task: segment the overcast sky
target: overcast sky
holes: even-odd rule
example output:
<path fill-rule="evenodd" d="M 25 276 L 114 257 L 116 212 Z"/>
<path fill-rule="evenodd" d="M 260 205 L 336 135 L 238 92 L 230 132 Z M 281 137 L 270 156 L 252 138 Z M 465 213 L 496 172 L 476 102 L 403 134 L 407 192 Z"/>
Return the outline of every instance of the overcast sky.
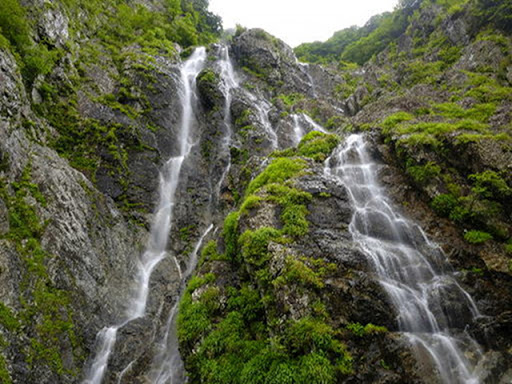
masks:
<path fill-rule="evenodd" d="M 210 11 L 222 16 L 224 28 L 227 29 L 239 24 L 250 28 L 259 27 L 280 38 L 293 47 L 305 42 L 323 41 L 331 37 L 334 32 L 353 25 L 362 25 L 373 15 L 392 10 L 399 0 L 210 0 Z"/>

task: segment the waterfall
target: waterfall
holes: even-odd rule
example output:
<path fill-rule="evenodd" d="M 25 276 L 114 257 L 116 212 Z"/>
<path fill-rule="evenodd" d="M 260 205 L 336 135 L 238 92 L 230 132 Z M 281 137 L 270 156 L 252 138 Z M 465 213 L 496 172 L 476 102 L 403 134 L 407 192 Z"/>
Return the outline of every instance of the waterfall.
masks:
<path fill-rule="evenodd" d="M 178 342 L 176 324 L 176 317 L 178 310 L 179 300 L 177 300 L 171 310 L 167 321 L 164 335 L 162 339 L 158 344 L 158 351 L 153 361 L 153 367 L 150 373 L 150 382 L 153 384 L 180 384 L 185 382 L 183 362 L 180 355 L 178 347 Z M 181 288 L 183 292 L 188 279 L 195 269 L 198 261 L 198 253 L 202 246 L 205 237 L 210 233 L 213 228 L 213 224 L 207 228 L 198 241 L 190 256 L 186 271 L 183 274 Z"/>
<path fill-rule="evenodd" d="M 298 145 L 302 138 L 307 132 L 312 131 L 318 131 L 324 133 L 328 133 L 324 128 L 312 120 L 311 117 L 304 113 L 299 114 L 291 114 L 294 123 L 293 127 L 294 131 L 294 144 Z M 306 131 L 305 127 L 309 128 Z"/>
<path fill-rule="evenodd" d="M 231 162 L 230 147 L 232 140 L 231 113 L 230 112 L 232 97 L 232 90 L 239 87 L 238 81 L 233 68 L 229 53 L 228 47 L 224 45 L 220 47 L 220 58 L 217 63 L 220 70 L 221 83 L 220 88 L 224 96 L 225 101 L 224 106 L 224 136 L 221 143 L 221 156 L 227 159 L 227 163 L 219 180 L 216 187 L 216 196 L 219 198 L 222 185 L 231 168 Z"/>
<path fill-rule="evenodd" d="M 264 99 L 260 99 L 254 94 L 245 88 L 241 88 L 241 89 L 249 100 L 251 101 L 252 105 L 256 110 L 257 116 L 259 122 L 262 126 L 267 136 L 270 141 L 270 146 L 273 150 L 278 148 L 279 144 L 277 135 L 269 119 L 269 113 L 272 107 L 272 106 L 268 101 Z"/>
<path fill-rule="evenodd" d="M 162 340 L 158 344 L 158 351 L 153 361 L 153 365 L 149 377 L 152 384 L 180 384 L 185 382 L 183 363 L 179 352 L 177 335 L 176 330 L 176 320 L 178 312 L 179 298 L 171 310 L 166 323 L 165 330 Z M 224 45 L 220 47 L 220 56 L 216 63 L 220 74 L 221 81 L 220 88 L 224 96 L 225 101 L 224 105 L 223 136 L 220 142 L 220 157 L 222 161 L 227 163 L 222 165 L 223 171 L 214 191 L 213 192 L 214 198 L 219 198 L 221 187 L 230 169 L 231 165 L 230 147 L 232 140 L 231 115 L 230 110 L 232 98 L 232 90 L 239 86 L 229 55 L 228 47 Z M 200 238 L 190 256 L 186 271 L 181 276 L 181 291 L 182 293 L 189 278 L 195 269 L 197 264 L 197 256 L 205 238 L 213 228 L 213 223 L 207 229 Z"/>
<path fill-rule="evenodd" d="M 337 178 L 345 185 L 352 201 L 354 213 L 349 228 L 354 240 L 371 262 L 384 289 L 387 293 L 396 310 L 399 329 L 411 344 L 421 362 L 432 367 L 442 382 L 447 384 L 468 383 L 476 384 L 480 382 L 474 367 L 476 362 L 481 356 L 481 351 L 475 341 L 462 331 L 466 323 L 479 315 L 478 309 L 469 294 L 461 288 L 454 278 L 442 252 L 437 245 L 429 241 L 419 226 L 406 219 L 397 212 L 376 179 L 377 164 L 372 162 L 366 149 L 367 145 L 361 135 L 351 135 L 345 141 L 326 162 L 325 174 Z M 472 362 L 467 356 L 475 357 Z"/>
<path fill-rule="evenodd" d="M 171 228 L 173 211 L 175 204 L 176 192 L 183 163 L 189 154 L 192 146 L 189 139 L 191 126 L 194 119 L 193 110 L 193 105 L 196 97 L 195 92 L 195 79 L 203 67 L 206 57 L 206 49 L 202 47 L 196 49 L 189 59 L 184 63 L 180 71 L 182 86 L 182 91 L 180 95 L 182 110 L 180 129 L 178 137 L 178 154 L 167 161 L 162 168 L 160 176 L 160 191 L 159 203 L 155 213 L 148 242 L 144 252 L 138 261 L 138 271 L 134 288 L 134 292 L 129 302 L 124 319 L 116 325 L 102 329 L 98 334 L 97 339 L 98 348 L 95 356 L 85 374 L 84 384 L 100 384 L 108 367 L 108 361 L 116 341 L 117 331 L 126 324 L 145 315 L 150 278 L 154 269 L 166 256 L 168 239 Z"/>
<path fill-rule="evenodd" d="M 299 115 L 293 113 L 292 117 L 294 122 L 294 144 L 297 145 L 299 144 L 301 140 L 305 133 L 300 121 Z"/>
<path fill-rule="evenodd" d="M 313 98 L 317 98 L 318 96 L 314 82 L 312 77 L 309 71 L 310 66 L 309 63 L 304 63 L 300 62 L 296 57 L 296 63 L 298 66 L 301 72 L 305 74 L 307 78 L 307 85 L 311 88 L 312 96 Z"/>

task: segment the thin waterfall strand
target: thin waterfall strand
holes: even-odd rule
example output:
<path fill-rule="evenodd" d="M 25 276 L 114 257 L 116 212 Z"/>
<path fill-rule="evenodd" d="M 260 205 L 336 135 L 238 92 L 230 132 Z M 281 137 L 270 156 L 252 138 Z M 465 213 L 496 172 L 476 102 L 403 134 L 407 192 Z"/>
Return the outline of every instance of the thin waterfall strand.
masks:
<path fill-rule="evenodd" d="M 178 311 L 179 298 L 171 309 L 166 325 L 166 329 L 163 337 L 161 341 L 158 345 L 158 351 L 153 362 L 153 368 L 150 374 L 150 382 L 153 384 L 180 384 L 184 382 L 184 373 L 183 362 L 180 355 L 178 347 L 178 342 L 176 326 L 176 319 Z M 186 269 L 183 275 L 181 286 L 181 291 L 183 292 L 187 281 L 197 266 L 198 258 L 198 254 L 206 237 L 214 227 L 212 223 L 201 236 L 192 252 Z"/>
<path fill-rule="evenodd" d="M 108 367 L 108 361 L 115 345 L 118 331 L 121 327 L 145 314 L 151 275 L 156 266 L 165 258 L 168 238 L 171 227 L 173 210 L 175 203 L 176 192 L 183 163 L 190 151 L 191 147 L 189 140 L 190 130 L 193 119 L 193 111 L 195 80 L 203 66 L 206 58 L 206 51 L 204 46 L 196 49 L 192 55 L 183 65 L 180 72 L 183 90 L 180 96 L 182 107 L 182 115 L 178 140 L 179 144 L 178 155 L 169 159 L 164 166 L 160 175 L 160 198 L 151 229 L 150 236 L 146 249 L 138 262 L 138 272 L 133 296 L 129 303 L 125 317 L 121 322 L 114 326 L 106 327 L 99 332 L 97 338 L 98 349 L 95 357 L 87 370 L 83 384 L 101 384 Z"/>

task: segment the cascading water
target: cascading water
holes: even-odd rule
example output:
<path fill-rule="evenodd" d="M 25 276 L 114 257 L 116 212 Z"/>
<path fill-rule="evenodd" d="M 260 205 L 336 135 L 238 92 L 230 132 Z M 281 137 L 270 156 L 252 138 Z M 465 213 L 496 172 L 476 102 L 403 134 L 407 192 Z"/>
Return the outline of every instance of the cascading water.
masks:
<path fill-rule="evenodd" d="M 372 263 L 380 281 L 396 309 L 399 329 L 409 340 L 422 363 L 436 370 L 440 381 L 447 384 L 468 383 L 475 384 L 480 382 L 473 364 L 482 356 L 478 346 L 463 330 L 465 319 L 471 320 L 480 314 L 469 294 L 461 288 L 453 277 L 439 247 L 429 241 L 421 229 L 397 213 L 376 180 L 377 164 L 371 161 L 366 149 L 366 143 L 361 135 L 351 135 L 345 141 L 326 162 L 326 173 L 340 180 L 346 187 L 353 203 L 354 212 L 349 229 L 354 239 Z M 457 311 L 450 307 L 457 302 Z"/>
<path fill-rule="evenodd" d="M 232 98 L 232 90 L 239 87 L 238 81 L 233 68 L 229 54 L 229 50 L 227 46 L 221 46 L 220 51 L 220 59 L 217 64 L 220 69 L 220 76 L 222 81 L 220 87 L 225 99 L 224 110 L 224 128 L 225 132 L 221 144 L 221 156 L 228 160 L 221 177 L 217 184 L 216 191 L 216 195 L 219 196 L 222 185 L 231 167 L 231 162 L 230 147 L 232 139 L 231 116 L 230 110 Z"/>
<path fill-rule="evenodd" d="M 176 330 L 176 316 L 178 312 L 179 299 L 170 311 L 162 341 L 158 343 L 158 350 L 154 360 L 152 369 L 149 375 L 151 384 L 182 384 L 185 380 L 183 363 L 179 352 L 177 335 Z M 238 83 L 229 55 L 229 51 L 227 46 L 220 46 L 220 57 L 216 64 L 219 69 L 221 79 L 221 83 L 220 87 L 225 99 L 224 112 L 224 128 L 223 137 L 220 143 L 220 151 L 219 155 L 221 160 L 226 163 L 222 165 L 224 169 L 215 189 L 212 194 L 214 198 L 218 198 L 220 194 L 220 190 L 225 178 L 229 172 L 231 164 L 230 149 L 232 138 L 231 118 L 230 109 L 232 97 L 232 90 L 238 87 Z M 183 292 L 188 279 L 195 269 L 197 262 L 197 255 L 202 245 L 204 239 L 213 228 L 211 224 L 200 238 L 190 257 L 186 271 L 181 276 L 181 292 Z"/>
<path fill-rule="evenodd" d="M 180 355 L 178 347 L 178 342 L 176 326 L 176 317 L 178 310 L 179 301 L 178 299 L 172 308 L 166 324 L 166 329 L 163 337 L 160 343 L 158 343 L 158 351 L 153 362 L 153 367 L 150 373 L 150 382 L 153 384 L 182 384 L 185 380 L 183 362 Z M 181 288 L 182 292 L 188 279 L 195 269 L 197 265 L 198 257 L 198 253 L 202 246 L 205 237 L 210 233 L 213 228 L 213 223 L 207 229 L 200 238 L 190 256 L 186 271 L 183 274 Z"/>
<path fill-rule="evenodd" d="M 292 119 L 293 117 L 294 125 L 294 144 L 297 145 L 299 144 L 301 140 L 305 133 L 303 128 L 301 124 L 299 115 L 295 114 L 293 114 Z"/>
<path fill-rule="evenodd" d="M 302 113 L 300 114 L 293 114 L 291 115 L 293 119 L 294 123 L 294 144 L 298 145 L 304 135 L 309 131 L 318 131 L 324 133 L 329 133 L 325 129 L 311 119 L 307 114 Z M 309 128 L 307 131 L 305 127 Z"/>
<path fill-rule="evenodd" d="M 252 103 L 252 105 L 256 110 L 259 121 L 266 133 L 270 141 L 271 149 L 277 149 L 279 145 L 278 137 L 269 119 L 269 113 L 272 107 L 266 100 L 262 100 L 258 99 L 255 95 L 246 89 L 242 88 L 243 91 L 247 97 Z"/>
<path fill-rule="evenodd" d="M 183 163 L 189 153 L 192 146 L 189 139 L 191 126 L 194 118 L 193 113 L 193 106 L 195 99 L 195 79 L 203 67 L 206 57 L 206 51 L 204 46 L 196 49 L 189 59 L 184 63 L 180 71 L 182 86 L 180 97 L 182 108 L 182 114 L 178 142 L 178 153 L 175 157 L 171 157 L 164 165 L 160 175 L 160 199 L 151 228 L 150 236 L 147 246 L 138 263 L 138 273 L 133 295 L 129 303 L 125 317 L 120 323 L 111 327 L 107 327 L 100 331 L 97 337 L 97 343 L 98 347 L 96 355 L 85 374 L 84 384 L 100 384 L 108 366 L 108 361 L 116 341 L 117 331 L 126 324 L 145 315 L 150 278 L 155 267 L 165 258 L 169 234 L 171 228 L 173 211 L 175 204 L 176 192 Z"/>
<path fill-rule="evenodd" d="M 314 97 L 314 98 L 318 97 L 313 79 L 309 72 L 310 65 L 309 63 L 305 63 L 299 62 L 296 58 L 296 63 L 299 67 L 302 73 L 306 75 L 308 82 L 307 80 L 307 84 L 310 88 L 311 86 L 312 97 Z"/>

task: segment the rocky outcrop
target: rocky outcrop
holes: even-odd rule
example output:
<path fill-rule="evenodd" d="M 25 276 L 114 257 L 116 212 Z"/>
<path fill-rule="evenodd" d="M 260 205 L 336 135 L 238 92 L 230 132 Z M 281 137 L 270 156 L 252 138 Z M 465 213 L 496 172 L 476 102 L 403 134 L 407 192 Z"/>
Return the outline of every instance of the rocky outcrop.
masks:
<path fill-rule="evenodd" d="M 344 345 L 332 358 L 336 365 L 336 373 L 323 379 L 329 382 L 418 382 L 413 359 L 400 336 L 396 333 L 395 315 L 366 258 L 354 243 L 347 229 L 352 217 L 351 203 L 344 186 L 326 175 L 321 164 L 310 162 L 299 176 L 283 181 L 283 188 L 291 189 L 288 193 L 310 199 L 306 206 L 307 231 L 298 236 L 287 231 L 288 222 L 284 212 L 292 207 L 284 206 L 272 196 L 279 190 L 274 183 L 260 188 L 254 196 L 247 196 L 236 216 L 230 215 L 224 224 L 224 235 L 218 242 L 210 243 L 203 254 L 202 264 L 186 292 L 180 308 L 180 341 L 185 362 L 193 381 L 207 382 L 223 375 L 224 370 L 230 371 L 236 380 L 244 380 L 255 361 L 261 360 L 262 365 L 253 373 L 263 377 L 273 370 L 265 364 L 266 338 L 282 356 L 275 358 L 292 369 L 300 361 L 314 355 L 307 343 L 308 336 L 330 338 L 328 329 L 336 329 L 335 341 Z M 228 342 L 220 340 L 216 348 L 212 349 L 210 342 L 218 337 L 230 321 L 239 315 L 244 328 L 231 330 L 234 334 Z M 258 343 L 262 343 L 254 355 L 231 355 L 230 345 Z M 285 335 L 297 332 L 296 327 L 314 327 L 302 336 L 303 349 L 296 350 Z M 217 368 L 209 373 L 199 370 L 206 356 Z M 274 164 L 264 171 L 263 175 L 281 164 L 286 164 L 286 160 L 276 159 Z M 205 322 L 196 332 L 190 332 L 199 320 Z M 201 320 L 195 315 L 204 310 L 209 316 Z M 255 294 L 254 302 L 246 302 L 251 291 Z M 275 370 L 274 375 L 283 374 L 283 365 Z M 245 312 L 245 305 L 255 308 L 253 312 Z M 254 329 L 249 336 L 245 335 L 243 329 Z M 316 350 L 330 349 L 323 343 Z M 324 361 L 326 373 L 330 363 Z M 308 366 L 299 368 L 306 373 Z M 311 369 L 318 367 L 311 362 Z"/>

